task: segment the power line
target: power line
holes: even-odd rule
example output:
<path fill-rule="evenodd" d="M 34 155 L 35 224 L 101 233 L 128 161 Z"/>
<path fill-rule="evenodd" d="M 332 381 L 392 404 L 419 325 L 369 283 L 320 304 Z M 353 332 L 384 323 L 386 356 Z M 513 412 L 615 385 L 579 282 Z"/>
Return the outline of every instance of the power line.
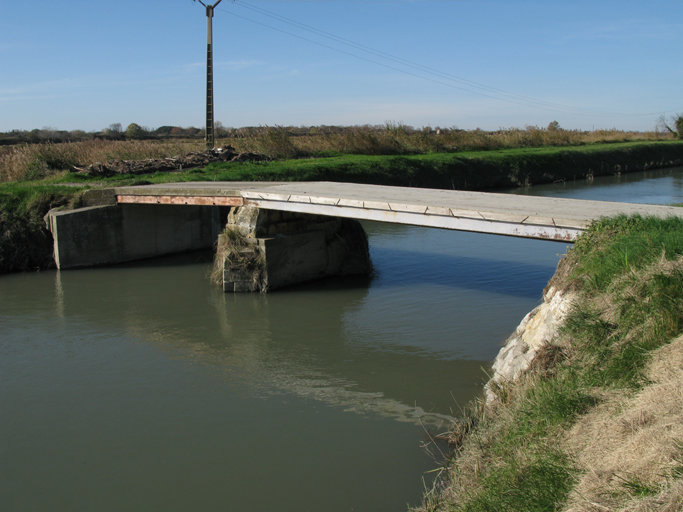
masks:
<path fill-rule="evenodd" d="M 272 3 L 328 3 L 332 4 L 336 3 L 345 5 L 351 3 L 375 4 L 396 3 L 409 3 L 413 4 L 428 3 L 449 3 L 465 1 L 467 0 L 251 0 L 254 1 L 258 1 Z"/>
<path fill-rule="evenodd" d="M 231 15 L 325 48 L 399 72 L 456 89 L 501 101 L 548 111 L 552 111 L 579 115 L 604 116 L 648 116 L 660 113 L 633 114 L 615 113 L 587 109 L 549 102 L 502 90 L 437 70 L 355 42 L 255 6 L 245 4 L 241 2 L 232 3 L 281 22 L 375 56 L 445 80 L 463 85 L 462 87 L 403 69 L 357 55 L 301 36 L 234 13 L 224 9 L 220 9 Z"/>
<path fill-rule="evenodd" d="M 253 7 L 240 2 L 235 4 L 305 30 L 376 56 L 428 73 L 432 75 L 470 87 L 501 95 L 507 96 L 515 100 L 531 103 L 544 107 L 552 107 L 553 109 L 568 110 L 573 113 L 596 115 L 611 115 L 610 113 L 578 108 L 544 101 L 505 91 L 472 81 L 431 68 L 355 42 L 277 14 L 265 10 L 257 7 Z"/>

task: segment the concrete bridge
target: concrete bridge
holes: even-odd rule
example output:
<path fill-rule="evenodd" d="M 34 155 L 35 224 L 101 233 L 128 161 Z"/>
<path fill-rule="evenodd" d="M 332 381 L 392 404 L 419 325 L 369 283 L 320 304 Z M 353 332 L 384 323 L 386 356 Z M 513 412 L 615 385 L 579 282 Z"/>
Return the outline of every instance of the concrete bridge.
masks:
<path fill-rule="evenodd" d="M 120 262 L 212 246 L 225 224 L 229 208 L 246 207 L 296 214 L 376 221 L 567 242 L 571 242 L 596 219 L 623 214 L 683 217 L 683 208 L 664 206 L 526 196 L 494 193 L 321 182 L 191 182 L 114 188 L 87 192 L 83 200 L 92 206 L 76 210 L 50 212 L 49 224 L 55 239 L 55 258 L 59 268 L 64 268 Z"/>
<path fill-rule="evenodd" d="M 677 207 L 514 195 L 495 193 L 397 187 L 326 182 L 303 182 L 287 183 L 265 182 L 194 182 L 119 188 L 114 190 L 117 204 L 149 204 L 251 206 L 267 209 L 458 230 L 561 241 L 572 241 L 595 219 L 617 215 L 621 213 L 661 216 L 683 216 L 682 210 Z"/>

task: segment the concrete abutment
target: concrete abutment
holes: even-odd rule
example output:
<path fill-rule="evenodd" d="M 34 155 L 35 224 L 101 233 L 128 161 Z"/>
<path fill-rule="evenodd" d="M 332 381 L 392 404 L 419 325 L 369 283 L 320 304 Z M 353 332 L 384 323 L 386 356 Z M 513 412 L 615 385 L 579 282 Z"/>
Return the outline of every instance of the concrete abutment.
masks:
<path fill-rule="evenodd" d="M 213 246 L 221 229 L 221 207 L 208 206 L 136 205 L 117 205 L 95 206 L 71 210 L 51 210 L 46 217 L 46 223 L 54 238 L 54 257 L 58 269 L 65 269 L 113 264 L 209 248 Z"/>
<path fill-rule="evenodd" d="M 224 291 L 266 291 L 330 276 L 368 274 L 371 270 L 367 235 L 358 221 L 333 217 L 261 209 L 251 206 L 237 207 L 177 205 L 109 204 L 70 210 L 53 210 L 46 215 L 46 222 L 54 238 L 54 258 L 58 269 L 67 269 L 114 264 L 209 248 L 218 246 Z"/>

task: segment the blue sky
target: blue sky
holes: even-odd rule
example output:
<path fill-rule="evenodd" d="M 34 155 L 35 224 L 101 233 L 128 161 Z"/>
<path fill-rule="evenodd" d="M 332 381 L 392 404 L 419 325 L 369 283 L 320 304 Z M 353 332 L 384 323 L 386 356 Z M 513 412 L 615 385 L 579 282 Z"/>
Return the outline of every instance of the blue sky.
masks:
<path fill-rule="evenodd" d="M 271 125 L 349 125 L 400 122 L 417 127 L 428 126 L 492 129 L 544 125 L 556 119 L 563 128 L 652 130 L 659 115 L 683 112 L 683 2 L 679 0 L 506 0 L 302 0 L 222 0 L 213 19 L 215 72 L 215 117 L 228 127 Z M 43 128 L 100 130 L 114 123 L 135 123 L 152 128 L 164 125 L 204 126 L 206 34 L 205 8 L 191 0 L 39 1 L 29 2 L 4 2 L 0 19 L 0 130 Z"/>

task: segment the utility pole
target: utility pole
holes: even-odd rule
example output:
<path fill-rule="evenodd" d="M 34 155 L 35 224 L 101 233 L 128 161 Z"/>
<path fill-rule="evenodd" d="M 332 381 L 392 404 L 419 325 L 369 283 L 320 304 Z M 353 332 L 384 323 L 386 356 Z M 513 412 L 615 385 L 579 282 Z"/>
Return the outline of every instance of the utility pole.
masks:
<path fill-rule="evenodd" d="M 213 64 L 212 35 L 212 20 L 214 13 L 214 8 L 223 0 L 219 0 L 211 5 L 204 4 L 201 0 L 197 0 L 206 8 L 207 24 L 207 78 L 206 101 L 206 132 L 205 139 L 207 149 L 214 149 L 214 111 L 213 88 Z"/>

